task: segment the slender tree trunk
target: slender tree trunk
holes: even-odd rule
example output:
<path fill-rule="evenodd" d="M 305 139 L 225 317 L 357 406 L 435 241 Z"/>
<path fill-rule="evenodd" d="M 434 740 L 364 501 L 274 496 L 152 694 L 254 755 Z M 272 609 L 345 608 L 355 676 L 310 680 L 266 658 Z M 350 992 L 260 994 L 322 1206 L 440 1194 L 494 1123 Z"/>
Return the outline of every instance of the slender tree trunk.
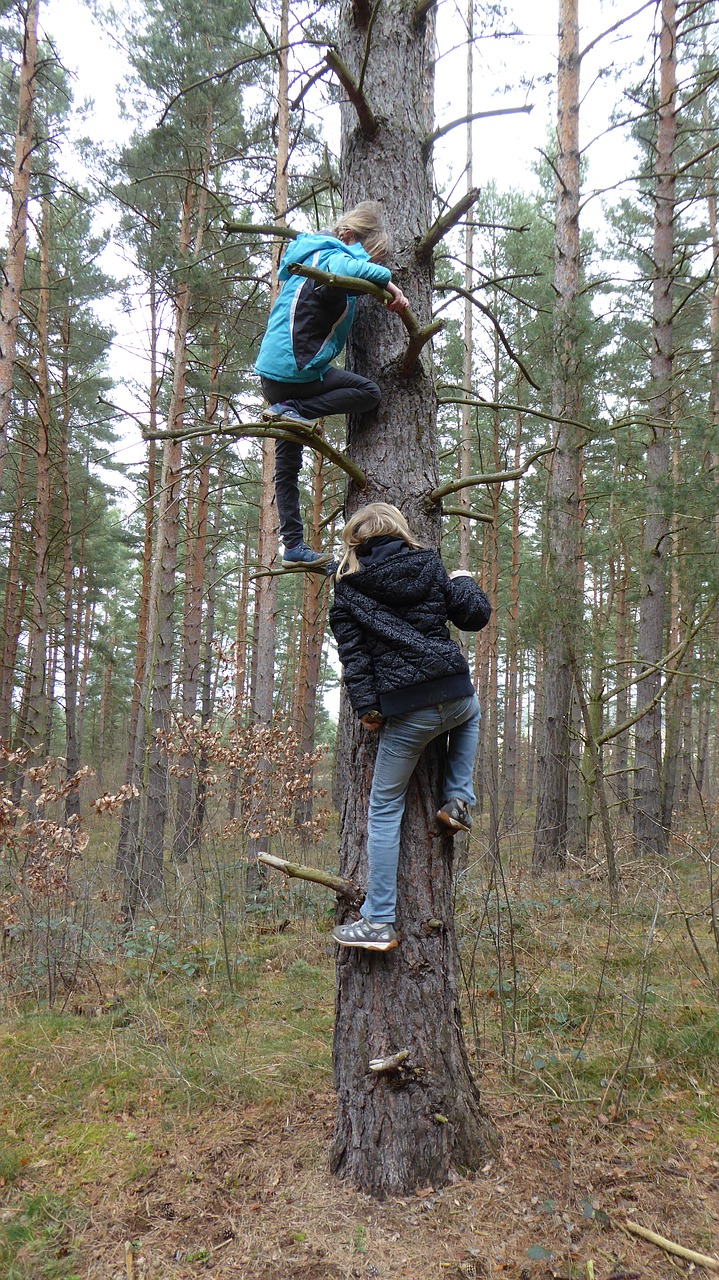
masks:
<path fill-rule="evenodd" d="M 16 484 L 16 498 L 10 537 L 2 623 L 0 673 L 0 744 L 9 744 L 11 736 L 12 708 L 18 642 L 21 628 L 27 584 L 27 575 L 21 576 L 22 518 L 27 451 L 23 436 L 19 443 L 19 454 Z"/>
<path fill-rule="evenodd" d="M 39 0 L 29 0 L 25 11 L 22 55 L 19 72 L 18 101 L 18 119 L 15 139 L 14 162 L 11 190 L 10 222 L 0 295 L 0 490 L 8 444 L 7 433 L 10 411 L 18 318 L 26 252 L 26 239 L 32 154 L 34 149 L 33 122 L 37 64 L 37 43 Z"/>
<path fill-rule="evenodd" d="M 301 676 L 296 685 L 297 699 L 294 726 L 298 735 L 298 748 L 300 760 L 314 750 L 318 688 L 328 600 L 327 580 L 317 574 L 305 574 L 300 637 Z M 314 454 L 312 529 L 311 546 L 319 548 L 322 507 L 323 458 L 318 452 Z M 295 819 L 302 836 L 306 834 L 301 828 L 312 819 L 312 799 L 309 795 L 296 806 Z"/>
<path fill-rule="evenodd" d="M 112 634 L 110 644 L 110 653 L 105 661 L 101 693 L 100 709 L 96 753 L 96 766 L 98 785 L 102 792 L 105 786 L 104 772 L 106 753 L 106 743 L 109 718 L 109 711 L 116 636 Z"/>
<path fill-rule="evenodd" d="M 568 780 L 572 702 L 572 676 L 568 653 L 582 651 L 578 642 L 582 608 L 578 566 L 580 554 L 580 507 L 581 455 L 578 429 L 565 420 L 581 417 L 580 354 L 576 328 L 576 311 L 580 280 L 579 214 L 580 159 L 578 131 L 580 62 L 577 0 L 559 0 L 559 32 L 556 218 L 554 274 L 554 358 L 552 376 L 552 411 L 557 424 L 556 447 L 553 458 L 548 498 L 548 579 L 551 620 L 547 635 L 544 681 L 544 718 L 538 746 L 538 787 L 533 858 L 534 872 L 563 865 L 566 853 Z"/>
<path fill-rule="evenodd" d="M 506 689 L 502 770 L 502 805 L 503 821 L 506 828 L 511 828 L 515 820 L 515 808 L 518 768 L 518 742 L 521 735 L 521 712 L 518 705 L 521 701 L 521 692 L 518 698 L 518 633 L 520 568 L 519 559 L 519 511 L 520 483 L 516 480 L 513 485 L 511 550 L 510 591 L 506 636 Z M 517 412 L 515 422 L 514 456 L 513 463 L 515 468 L 519 468 L 522 418 L 521 412 Z"/>
<path fill-rule="evenodd" d="M 637 853 L 664 857 L 667 852 L 667 836 L 661 802 L 662 742 L 662 703 L 650 706 L 658 691 L 662 677 L 660 666 L 665 629 L 666 560 L 669 552 L 668 523 L 665 512 L 666 490 L 669 478 L 669 439 L 672 417 L 673 379 L 673 261 L 674 257 L 676 98 L 676 0 L 662 0 L 661 10 L 659 106 L 654 175 L 654 286 L 650 399 L 651 434 L 646 453 L 646 504 L 643 546 L 643 572 L 638 641 L 638 665 L 637 712 L 644 713 L 635 728 L 634 838 Z"/>
<path fill-rule="evenodd" d="M 62 531 L 63 555 L 63 650 L 66 777 L 73 777 L 80 767 L 77 731 L 77 671 L 75 665 L 74 626 L 74 563 L 72 537 L 72 509 L 69 460 L 71 407 L 69 378 L 71 309 L 67 304 L 61 325 L 62 359 L 61 391 L 62 399 L 60 442 Z M 80 814 L 79 789 L 75 787 L 70 789 L 65 801 L 66 819 Z"/>
<path fill-rule="evenodd" d="M 419 1186 L 443 1184 L 454 1167 L 477 1168 L 497 1146 L 497 1135 L 484 1111 L 468 1063 L 461 1030 L 452 895 L 452 842 L 435 831 L 441 753 L 436 743 L 424 753 L 408 791 L 399 862 L 397 926 L 401 945 L 387 955 L 346 951 L 338 956 L 334 1064 L 338 1107 L 330 1161 L 332 1170 L 374 1195 L 403 1194 Z M 343 104 L 342 195 L 347 209 L 363 198 L 381 198 L 394 236 L 393 272 L 422 322 L 431 316 L 431 262 L 416 254 L 416 243 L 432 222 L 432 183 L 422 144 L 432 131 L 434 15 L 432 9 L 415 23 L 414 11 L 394 0 L 372 11 L 371 43 L 367 28 L 369 9 L 342 3 L 339 46 L 344 63 L 357 81 L 364 64 L 363 92 L 383 117 L 376 130 L 361 127 L 350 103 Z M 348 345 L 348 365 L 379 381 L 383 399 L 375 413 L 348 418 L 348 449 L 369 480 L 365 494 L 348 484 L 346 508 L 349 514 L 368 501 L 383 499 L 397 504 L 426 544 L 439 546 L 440 515 L 425 496 L 436 485 L 436 398 L 428 352 L 406 377 L 400 371 L 405 335 L 396 317 L 361 298 Z M 365 880 L 367 798 L 376 745 L 344 703 L 345 772 L 340 781 L 340 872 L 349 879 Z M 409 1054 L 400 1071 L 377 1073 L 369 1070 L 369 1060 L 401 1050 Z"/>
<path fill-rule="evenodd" d="M 47 683 L 46 678 L 46 655 L 48 624 L 48 566 L 50 510 L 50 464 L 49 441 L 50 413 L 48 359 L 49 275 L 50 202 L 45 198 L 40 226 L 40 280 L 37 325 L 38 356 L 37 364 L 37 483 L 34 522 L 34 554 L 33 597 L 30 627 L 30 662 L 25 741 L 31 752 L 40 753 L 43 747 L 46 718 Z M 33 785 L 32 792 L 35 797 L 40 789 Z"/>
<path fill-rule="evenodd" d="M 224 484 L 224 472 L 220 471 L 218 475 L 208 556 L 207 585 L 205 615 L 205 637 L 202 670 L 201 699 L 201 727 L 205 728 L 210 722 L 213 712 L 213 688 L 212 679 L 214 662 L 215 615 L 218 553 Z M 204 745 L 200 751 L 197 766 L 197 780 L 192 820 L 191 845 L 193 849 L 198 847 L 206 813 L 208 760 Z"/>
<path fill-rule="evenodd" d="M 464 397 L 467 401 L 473 398 L 473 318 L 474 308 L 471 296 L 473 288 L 474 223 L 472 210 L 466 218 L 464 241 L 465 258 L 464 269 L 464 287 L 468 295 L 464 302 L 462 386 Z M 461 441 L 459 455 L 459 475 L 472 475 L 472 406 L 466 402 L 461 409 Z M 467 116 L 471 117 L 473 110 L 474 0 L 467 0 L 467 55 L 466 110 Z M 459 543 L 458 567 L 465 570 L 470 569 L 471 519 L 460 518 L 458 523 Z M 469 118 L 466 131 L 466 181 L 468 192 L 473 188 L 473 121 Z M 469 638 L 467 633 L 461 633 L 463 652 L 467 653 L 469 648 Z"/>
<path fill-rule="evenodd" d="M 152 645 L 149 634 L 150 604 L 153 556 L 153 526 L 155 503 L 156 441 L 150 440 L 148 447 L 147 485 L 144 507 L 144 532 L 135 660 L 128 731 L 125 783 L 138 789 L 138 796 L 130 795 L 123 805 L 115 868 L 123 874 L 125 888 L 124 893 L 127 903 L 136 897 L 139 823 L 141 806 L 138 782 L 145 722 L 144 708 L 147 704 L 147 685 Z M 150 358 L 149 421 L 151 434 L 157 429 L 157 349 L 158 331 L 155 274 L 151 270 L 149 286 L 150 322 Z"/>
<path fill-rule="evenodd" d="M 257 579 L 255 583 L 253 677 L 251 701 L 253 720 L 261 724 L 270 724 L 273 712 L 275 645 L 275 625 L 277 606 L 277 582 L 272 574 Z M 285 222 L 288 200 L 287 173 L 289 149 L 288 42 L 289 0 L 281 0 L 280 35 L 277 54 L 278 70 L 278 136 L 275 171 L 275 223 Z M 260 565 L 270 564 L 276 556 L 278 545 L 278 525 L 274 494 L 274 440 L 265 439 L 262 446 L 262 483 L 258 551 Z M 268 843 L 265 837 L 248 839 L 246 888 L 248 895 L 254 894 L 261 883 L 257 859 L 258 851 Z M 278 269 L 284 241 L 277 239 L 273 245 L 270 306 L 279 292 Z M 263 824 L 263 812 L 256 812 L 256 824 L 261 828 Z M 264 761 L 264 770 L 269 769 L 269 764 Z"/>
<path fill-rule="evenodd" d="M 211 432 L 218 405 L 217 395 L 212 390 L 208 401 L 206 421 L 208 432 L 203 438 L 203 460 L 198 473 L 198 485 L 193 522 L 188 493 L 187 545 L 188 549 L 184 606 L 182 660 L 182 734 L 190 729 L 195 715 L 201 666 L 202 602 L 207 546 L 208 499 L 210 478 Z M 179 771 L 176 801 L 176 819 L 173 858 L 179 862 L 186 862 L 192 838 L 191 821 L 195 754 L 191 746 L 178 757 Z M 218 334 L 216 326 L 213 330 L 210 369 L 211 386 L 216 384 L 218 376 Z"/>
<path fill-rule="evenodd" d="M 247 642 L 249 567 L 249 521 L 246 525 L 242 551 L 243 558 L 237 600 L 235 639 L 235 694 L 232 719 L 234 729 L 238 734 L 242 727 L 245 707 L 245 689 L 247 669 Z M 228 811 L 230 820 L 234 821 L 236 815 L 237 793 L 239 777 L 237 769 L 233 769 L 230 777 Z"/>

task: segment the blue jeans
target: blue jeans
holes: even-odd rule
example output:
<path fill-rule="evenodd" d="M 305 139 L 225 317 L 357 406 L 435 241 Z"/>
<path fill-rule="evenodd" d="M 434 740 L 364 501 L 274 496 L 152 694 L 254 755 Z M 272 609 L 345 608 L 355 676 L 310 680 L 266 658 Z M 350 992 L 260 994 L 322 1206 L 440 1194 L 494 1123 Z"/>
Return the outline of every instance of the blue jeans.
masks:
<path fill-rule="evenodd" d="M 449 741 L 442 804 L 454 797 L 472 805 L 476 802 L 473 787 L 473 769 L 478 741 L 480 710 L 476 694 L 445 703 L 389 717 L 382 727 L 369 800 L 367 853 L 368 857 L 368 886 L 361 912 L 363 917 L 374 923 L 394 923 L 395 916 L 400 833 L 408 785 L 421 754 L 430 741 L 442 734 L 449 732 Z"/>

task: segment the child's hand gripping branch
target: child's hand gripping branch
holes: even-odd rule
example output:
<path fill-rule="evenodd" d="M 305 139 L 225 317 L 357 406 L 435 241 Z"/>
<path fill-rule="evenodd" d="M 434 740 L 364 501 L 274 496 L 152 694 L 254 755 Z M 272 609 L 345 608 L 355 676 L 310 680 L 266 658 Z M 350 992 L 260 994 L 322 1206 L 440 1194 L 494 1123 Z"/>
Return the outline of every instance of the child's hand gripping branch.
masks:
<path fill-rule="evenodd" d="M 383 226 L 381 205 L 367 200 L 340 218 L 331 232 L 297 236 L 285 251 L 279 271 L 281 288 L 271 312 L 255 366 L 269 407 L 263 413 L 264 418 L 308 421 L 334 414 L 372 412 L 380 403 L 380 388 L 373 380 L 332 365 L 344 347 L 353 321 L 356 297 L 340 288 L 329 287 L 290 272 L 289 266 L 299 263 L 339 275 L 371 281 L 391 293 L 386 309 L 399 313 L 410 304 L 400 289 L 391 281 L 389 268 L 381 264 L 390 246 Z M 278 439 L 275 448 L 275 489 L 285 565 L 303 564 L 324 572 L 329 557 L 306 546 L 301 516 L 298 478 L 302 461 L 302 445 Z"/>
<path fill-rule="evenodd" d="M 347 693 L 362 725 L 380 736 L 369 801 L 367 846 L 368 884 L 359 922 L 334 928 L 333 936 L 339 945 L 384 951 L 397 947 L 395 919 L 400 831 L 408 783 L 425 745 L 441 734 L 450 735 L 442 801 L 436 818 L 452 831 L 472 829 L 470 806 L 474 804 L 473 771 L 479 729 L 479 708 L 466 660 L 448 631 L 448 621 L 465 630 L 479 630 L 489 621 L 490 603 L 467 571 L 457 570 L 449 577 L 438 555 L 421 547 L 398 508 L 382 502 L 363 507 L 349 519 L 342 534 L 346 549 L 337 571 L 330 624 L 336 639 Z"/>

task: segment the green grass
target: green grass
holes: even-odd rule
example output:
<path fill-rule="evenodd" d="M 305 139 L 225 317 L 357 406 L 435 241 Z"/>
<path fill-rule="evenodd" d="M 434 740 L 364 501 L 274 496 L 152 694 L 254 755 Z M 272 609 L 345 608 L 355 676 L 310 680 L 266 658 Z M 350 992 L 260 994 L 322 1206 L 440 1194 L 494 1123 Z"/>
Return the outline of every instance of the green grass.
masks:
<path fill-rule="evenodd" d="M 4 1280 L 79 1280 L 79 1273 L 75 1264 L 74 1236 L 80 1222 L 77 1212 L 67 1201 L 58 1196 L 43 1193 L 29 1196 L 20 1210 L 7 1216 L 0 1224 L 0 1263 Z"/>

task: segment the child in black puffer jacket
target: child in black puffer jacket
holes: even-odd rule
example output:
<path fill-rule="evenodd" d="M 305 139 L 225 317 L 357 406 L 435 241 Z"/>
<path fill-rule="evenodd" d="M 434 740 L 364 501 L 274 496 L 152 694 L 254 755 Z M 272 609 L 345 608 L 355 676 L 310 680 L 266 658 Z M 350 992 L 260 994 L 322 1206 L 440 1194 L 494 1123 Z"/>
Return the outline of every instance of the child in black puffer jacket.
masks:
<path fill-rule="evenodd" d="M 332 936 L 342 945 L 385 951 L 398 945 L 394 927 L 400 830 L 408 783 L 424 747 L 439 734 L 450 733 L 444 786 L 445 798 L 436 817 L 453 831 L 472 829 L 469 807 L 475 803 L 472 774 L 478 739 L 479 707 L 466 660 L 448 631 L 448 621 L 465 631 L 479 630 L 487 624 L 491 611 L 487 598 L 467 571 L 446 572 L 438 554 L 421 547 L 398 508 L 380 501 L 361 508 L 349 519 L 342 534 L 346 550 L 336 573 L 335 596 L 329 618 L 344 671 L 344 684 L 355 712 L 368 730 L 381 733 L 369 802 L 368 823 L 368 887 L 358 923 L 336 927 Z"/>

